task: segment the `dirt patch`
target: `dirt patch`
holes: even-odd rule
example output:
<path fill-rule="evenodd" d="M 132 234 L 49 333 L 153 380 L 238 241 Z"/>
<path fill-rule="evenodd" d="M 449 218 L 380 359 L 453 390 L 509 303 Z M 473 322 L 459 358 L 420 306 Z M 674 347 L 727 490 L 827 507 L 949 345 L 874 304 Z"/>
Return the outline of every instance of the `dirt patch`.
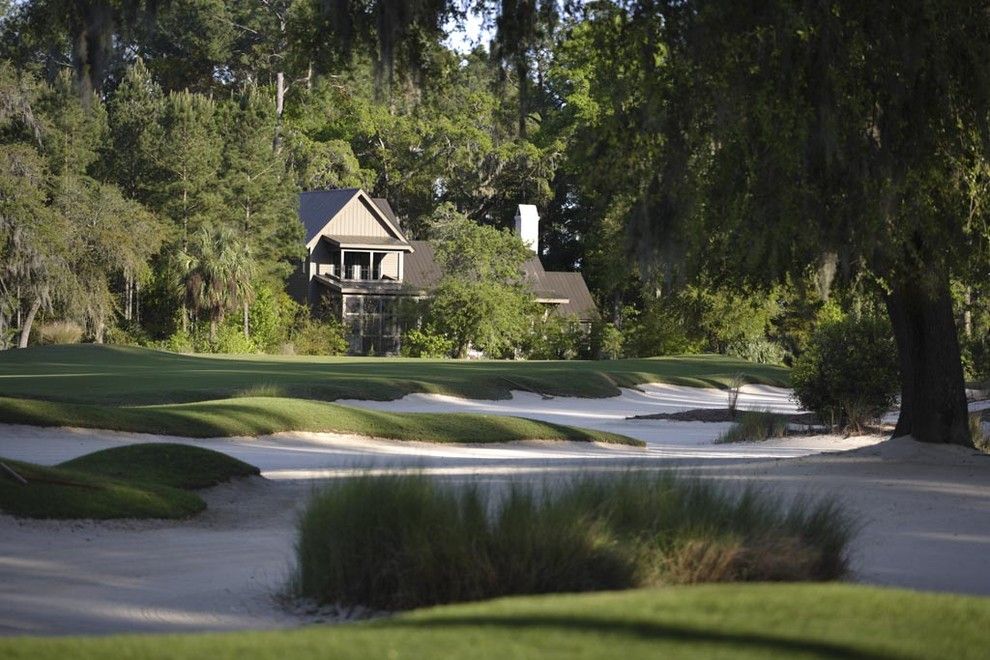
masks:
<path fill-rule="evenodd" d="M 741 411 L 732 412 L 727 408 L 698 408 L 688 410 L 647 414 L 630 416 L 625 419 L 632 420 L 662 420 L 692 422 L 728 423 L 735 422 Z M 777 413 L 786 419 L 789 424 L 799 424 L 811 426 L 822 426 L 813 413 Z"/>

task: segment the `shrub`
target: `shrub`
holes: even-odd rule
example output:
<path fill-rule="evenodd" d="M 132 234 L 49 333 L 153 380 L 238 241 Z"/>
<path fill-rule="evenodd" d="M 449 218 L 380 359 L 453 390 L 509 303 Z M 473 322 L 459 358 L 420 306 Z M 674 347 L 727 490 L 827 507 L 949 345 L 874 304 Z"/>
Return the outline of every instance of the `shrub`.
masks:
<path fill-rule="evenodd" d="M 344 326 L 339 320 L 328 318 L 324 320 L 306 319 L 296 331 L 292 338 L 292 344 L 296 353 L 302 355 L 338 355 L 346 353 L 348 345 L 344 332 Z"/>
<path fill-rule="evenodd" d="M 83 328 L 77 323 L 73 321 L 57 321 L 39 325 L 39 332 L 40 342 L 44 344 L 75 344 L 81 341 L 83 334 Z"/>
<path fill-rule="evenodd" d="M 990 385 L 990 334 L 961 340 L 961 353 L 965 375 L 967 381 Z"/>
<path fill-rule="evenodd" d="M 252 339 L 244 336 L 241 324 L 232 322 L 221 325 L 218 330 L 216 340 L 212 348 L 212 352 L 218 353 L 237 354 L 243 354 L 258 353 L 257 347 Z"/>
<path fill-rule="evenodd" d="M 728 345 L 725 354 L 760 364 L 783 364 L 786 356 L 785 349 L 775 342 L 764 338 L 735 341 Z"/>
<path fill-rule="evenodd" d="M 969 414 L 969 424 L 971 436 L 975 447 L 979 450 L 985 453 L 990 453 L 990 435 L 984 431 L 983 412 L 975 412 Z"/>
<path fill-rule="evenodd" d="M 592 325 L 591 338 L 591 349 L 594 359 L 614 360 L 622 357 L 624 344 L 624 338 L 622 333 L 613 323 L 598 321 Z"/>
<path fill-rule="evenodd" d="M 528 358 L 533 359 L 558 360 L 574 359 L 582 355 L 588 355 L 589 336 L 575 316 L 560 316 L 554 312 L 534 323 L 529 342 Z"/>
<path fill-rule="evenodd" d="M 402 335 L 400 352 L 403 357 L 436 358 L 450 357 L 454 349 L 454 342 L 440 334 L 428 329 L 413 328 Z"/>
<path fill-rule="evenodd" d="M 508 595 L 631 588 L 683 582 L 792 579 L 819 580 L 839 578 L 846 571 L 846 548 L 854 529 L 845 514 L 832 502 L 783 501 L 752 489 L 733 495 L 714 484 L 667 475 L 630 472 L 617 476 L 582 476 L 569 481 L 528 486 L 513 482 L 498 491 L 482 491 L 479 485 L 442 484 L 422 475 L 365 476 L 337 481 L 313 497 L 298 522 L 297 561 L 290 586 L 295 594 L 318 602 L 392 610 Z"/>
<path fill-rule="evenodd" d="M 878 418 L 895 404 L 899 388 L 899 375 L 896 349 L 889 324 L 883 320 L 874 317 L 848 318 L 823 322 L 813 334 L 806 351 L 795 361 L 791 376 L 795 394 L 803 407 L 816 413 L 822 422 L 857 429 Z"/>
<path fill-rule="evenodd" d="M 195 346 L 193 337 L 189 332 L 178 330 L 160 344 L 161 349 L 177 353 L 191 353 L 195 352 Z"/>
<path fill-rule="evenodd" d="M 788 416 L 768 411 L 744 411 L 739 414 L 738 419 L 731 428 L 716 439 L 715 443 L 725 443 L 755 441 L 762 441 L 773 438 L 780 438 L 786 436 L 788 428 Z"/>
<path fill-rule="evenodd" d="M 293 328 L 301 319 L 305 319 L 308 312 L 305 306 L 296 302 L 286 292 L 267 283 L 261 283 L 255 287 L 255 297 L 249 309 L 249 326 L 251 339 L 259 350 L 268 353 L 279 352 L 281 346 L 287 342 Z"/>

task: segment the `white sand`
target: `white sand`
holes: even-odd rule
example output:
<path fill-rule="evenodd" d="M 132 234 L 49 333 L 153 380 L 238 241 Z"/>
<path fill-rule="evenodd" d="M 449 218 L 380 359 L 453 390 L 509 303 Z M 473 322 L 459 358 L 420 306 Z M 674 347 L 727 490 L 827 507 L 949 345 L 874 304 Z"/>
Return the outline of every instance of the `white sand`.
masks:
<path fill-rule="evenodd" d="M 49 465 L 104 447 L 147 441 L 185 442 L 223 451 L 261 467 L 267 480 L 245 480 L 206 491 L 209 510 L 190 522 L 117 522 L 113 523 L 22 521 L 0 515 L 0 633 L 46 634 L 244 629 L 286 626 L 312 620 L 312 616 L 281 610 L 272 596 L 281 588 L 291 562 L 294 524 L 298 509 L 318 480 L 367 470 L 418 469 L 458 481 L 498 482 L 540 473 L 621 469 L 631 464 L 678 468 L 733 484 L 753 481 L 786 495 L 834 495 L 860 517 L 863 527 L 852 548 L 854 578 L 864 582 L 990 595 L 990 458 L 957 448 L 923 446 L 904 438 L 875 445 L 878 438 L 811 437 L 745 445 L 713 446 L 710 442 L 728 425 L 625 419 L 628 415 L 725 406 L 723 392 L 654 385 L 609 399 L 550 399 L 518 393 L 510 401 L 472 401 L 416 395 L 393 402 L 348 402 L 388 410 L 469 410 L 525 416 L 615 431 L 646 440 L 647 449 L 568 443 L 535 442 L 480 446 L 409 443 L 331 434 L 293 433 L 262 437 L 195 440 L 113 432 L 0 426 L 0 455 Z M 746 387 L 740 407 L 794 410 L 785 390 Z M 821 451 L 850 450 L 844 453 L 817 455 Z"/>

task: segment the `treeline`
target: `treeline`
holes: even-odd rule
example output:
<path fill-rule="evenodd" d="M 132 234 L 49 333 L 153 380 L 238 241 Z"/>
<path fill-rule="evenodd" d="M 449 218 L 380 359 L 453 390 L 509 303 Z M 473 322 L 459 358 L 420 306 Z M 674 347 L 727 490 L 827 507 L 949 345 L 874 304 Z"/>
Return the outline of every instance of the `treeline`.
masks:
<path fill-rule="evenodd" d="M 80 322 L 87 338 L 158 342 L 180 348 L 274 350 L 291 336 L 318 335 L 284 293 L 284 280 L 300 250 L 294 195 L 301 189 L 359 186 L 390 201 L 413 237 L 427 237 L 436 210 L 450 206 L 485 226 L 506 227 L 521 201 L 540 206 L 543 260 L 548 269 L 580 269 L 591 287 L 610 332 L 609 354 L 641 355 L 715 350 L 767 361 L 787 361 L 801 352 L 822 317 L 884 314 L 914 286 L 932 311 L 947 294 L 969 379 L 990 377 L 989 231 L 985 212 L 989 176 L 979 126 L 982 75 L 984 18 L 969 15 L 966 4 L 925 24 L 925 1 L 894 7 L 789 10 L 775 2 L 759 13 L 720 1 L 695 14 L 680 3 L 511 1 L 394 3 L 309 0 L 173 0 L 165 2 L 34 0 L 9 6 L 2 18 L 2 145 L 4 157 L 1 342 L 28 339 L 31 318 Z M 491 43 L 464 54 L 443 44 L 470 11 L 480 11 L 493 28 Z M 894 58 L 895 24 L 913 24 L 930 48 L 949 57 Z M 908 65 L 917 86 L 900 88 Z M 932 343 L 949 341 L 942 325 Z"/>

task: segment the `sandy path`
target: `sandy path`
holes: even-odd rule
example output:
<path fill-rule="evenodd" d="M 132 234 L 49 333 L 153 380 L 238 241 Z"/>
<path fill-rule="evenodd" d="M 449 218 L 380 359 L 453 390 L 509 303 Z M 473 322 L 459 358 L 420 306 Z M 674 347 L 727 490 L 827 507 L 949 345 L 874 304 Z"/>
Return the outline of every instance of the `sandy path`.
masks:
<path fill-rule="evenodd" d="M 421 469 L 447 479 L 496 483 L 546 472 L 592 471 L 641 464 L 659 468 L 679 468 L 734 484 L 753 481 L 786 495 L 830 495 L 840 498 L 864 525 L 851 550 L 854 578 L 865 582 L 990 595 L 990 457 L 952 448 L 922 446 L 905 439 L 873 445 L 878 438 L 845 439 L 831 436 L 717 448 L 709 443 L 724 425 L 662 421 L 626 422 L 627 415 L 725 405 L 713 395 L 689 391 L 687 400 L 665 403 L 655 390 L 601 400 L 580 400 L 586 413 L 577 421 L 573 401 L 516 395 L 503 410 L 558 421 L 567 414 L 575 424 L 597 417 L 602 425 L 636 425 L 649 446 L 645 450 L 574 443 L 535 442 L 480 446 L 452 446 L 398 442 L 328 434 L 282 434 L 267 437 L 196 440 L 93 431 L 0 425 L 0 455 L 51 464 L 103 447 L 153 440 L 187 442 L 220 450 L 261 466 L 267 480 L 247 480 L 206 491 L 209 509 L 194 521 L 109 523 L 22 521 L 0 515 L 0 633 L 46 634 L 245 629 L 295 625 L 311 619 L 281 609 L 272 597 L 282 586 L 291 562 L 295 515 L 317 480 L 372 469 Z M 498 404 L 445 402 L 460 409 Z M 408 396 L 394 405 L 401 410 L 417 400 Z M 811 455 L 824 450 L 855 449 L 841 454 Z M 765 399 L 754 407 L 770 407 Z"/>

